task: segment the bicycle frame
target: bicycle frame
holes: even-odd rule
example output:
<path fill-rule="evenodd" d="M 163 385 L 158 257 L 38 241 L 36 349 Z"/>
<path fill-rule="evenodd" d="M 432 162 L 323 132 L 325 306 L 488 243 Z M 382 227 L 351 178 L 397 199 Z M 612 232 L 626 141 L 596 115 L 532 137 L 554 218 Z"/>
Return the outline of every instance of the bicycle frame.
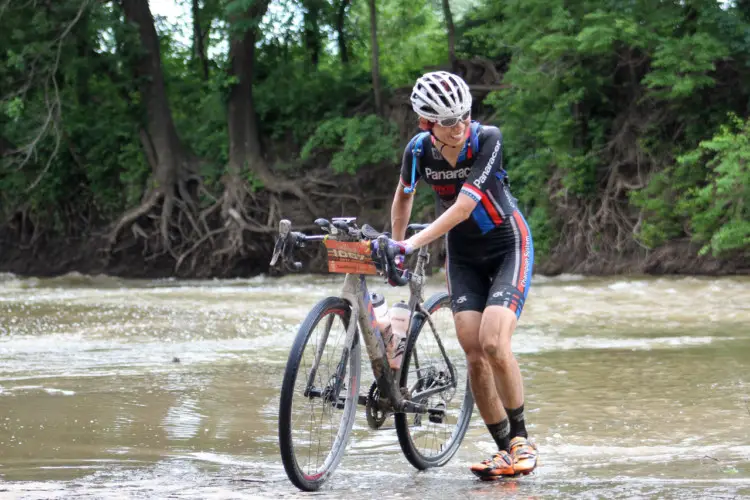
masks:
<path fill-rule="evenodd" d="M 354 344 L 358 328 L 362 332 L 362 336 L 381 397 L 378 402 L 382 410 L 409 413 L 442 413 L 441 410 L 428 408 L 423 404 L 404 399 L 398 386 L 401 370 L 394 372 L 390 367 L 387 357 L 385 343 L 377 321 L 367 285 L 365 275 L 346 274 L 341 296 L 352 305 L 352 317 L 347 329 L 342 357 L 338 364 L 335 384 L 330 392 L 332 404 L 333 395 L 339 395 L 351 349 Z M 422 306 L 422 291 L 424 283 L 424 269 L 429 260 L 429 253 L 426 247 L 422 247 L 419 252 L 416 267 L 409 280 L 410 293 L 409 306 L 412 313 L 407 331 L 410 331 L 413 320 L 427 320 L 447 364 L 455 387 L 455 369 L 449 359 L 430 315 Z M 319 339 L 314 362 L 308 378 L 306 397 L 312 388 L 318 365 L 330 330 L 332 318 L 330 318 L 323 336 Z M 420 400 L 445 389 L 439 387 L 421 392 L 417 395 Z M 320 394 L 323 398 L 328 395 Z"/>

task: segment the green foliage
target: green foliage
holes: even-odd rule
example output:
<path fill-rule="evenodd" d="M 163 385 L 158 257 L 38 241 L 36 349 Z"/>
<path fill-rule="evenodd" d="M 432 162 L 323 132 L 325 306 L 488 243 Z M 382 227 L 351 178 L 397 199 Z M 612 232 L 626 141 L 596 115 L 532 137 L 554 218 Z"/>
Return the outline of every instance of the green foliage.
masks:
<path fill-rule="evenodd" d="M 647 188 L 632 195 L 634 203 L 643 208 L 648 217 L 639 232 L 639 238 L 646 244 L 652 247 L 659 245 L 686 232 L 697 242 L 704 244 L 700 253 L 711 252 L 715 257 L 750 248 L 750 168 L 748 164 L 750 160 L 750 121 L 743 121 L 733 115 L 729 124 L 723 126 L 713 138 L 701 142 L 697 148 L 679 157 L 676 165 L 656 175 Z"/>
<path fill-rule="evenodd" d="M 348 118 L 339 117 L 328 120 L 321 123 L 302 149 L 301 156 L 303 160 L 309 159 L 314 152 L 333 151 L 330 163 L 331 169 L 336 172 L 354 174 L 363 166 L 379 164 L 385 162 L 395 163 L 398 159 L 397 126 L 374 115 L 367 115 Z"/>
<path fill-rule="evenodd" d="M 697 149 L 679 158 L 680 165 L 697 170 L 706 166 L 710 169 L 704 187 L 696 186 L 686 192 L 684 197 L 678 204 L 681 210 L 690 215 L 690 223 L 695 241 L 707 242 L 700 252 L 705 253 L 709 251 L 715 255 L 750 248 L 750 120 L 743 121 L 733 115 L 730 124 L 721 127 L 720 131 L 710 140 L 702 141 Z"/>
<path fill-rule="evenodd" d="M 424 72 L 424 66 L 428 64 L 438 64 L 447 62 L 448 54 L 445 31 L 440 9 L 432 6 L 430 2 L 404 2 L 397 0 L 377 1 L 378 9 L 378 27 L 381 73 L 384 80 L 391 87 L 409 86 L 413 84 L 415 78 Z M 369 17 L 363 13 L 359 18 L 358 29 L 363 34 L 369 34 Z M 365 12 L 367 2 L 357 2 Z M 369 60 L 367 66 L 369 70 Z"/>
<path fill-rule="evenodd" d="M 745 11 L 710 0 L 672 2 L 597 0 L 451 0 L 460 59 L 489 58 L 503 75 L 504 88 L 475 103 L 478 118 L 503 130 L 505 166 L 511 176 L 513 191 L 532 228 L 539 256 L 555 250 L 568 207 L 594 206 L 620 184 L 616 201 L 637 225 L 637 240 L 651 248 L 686 236 L 703 245 L 704 251 L 721 257 L 750 248 L 747 145 L 750 98 L 750 22 Z M 227 104 L 231 89 L 240 83 L 230 70 L 226 45 L 251 28 L 259 30 L 253 61 L 253 100 L 265 156 L 276 173 L 302 159 L 310 164 L 327 165 L 335 172 L 356 175 L 364 166 L 398 162 L 402 148 L 396 124 L 373 115 L 370 24 L 367 2 L 350 2 L 343 27 L 349 63 L 341 62 L 337 40 L 338 1 L 276 0 L 264 17 L 246 12 L 260 0 L 202 0 L 199 18 L 207 37 L 209 76 L 204 76 L 193 49 L 190 2 L 181 2 L 187 15 L 176 21 L 157 18 L 162 66 L 170 109 L 180 140 L 197 163 L 204 186 L 216 197 L 221 193 L 228 156 Z M 79 17 L 80 1 L 59 0 L 37 9 L 33 2 L 10 2 L 0 16 L 0 45 L 4 62 L 0 67 L 0 208 L 6 217 L 22 206 L 60 226 L 67 213 L 92 213 L 107 222 L 141 201 L 151 172 L 141 140 L 146 121 L 133 65 L 142 54 L 136 28 L 125 23 L 117 2 L 90 2 Z M 386 100 L 401 96 L 420 73 L 447 64 L 448 48 L 441 1 L 406 3 L 399 0 L 377 1 L 381 80 Z M 431 212 L 434 204 L 429 189 L 419 189 L 414 213 Z M 320 43 L 319 61 L 313 65 L 307 44 L 311 28 Z M 262 189 L 262 183 L 250 171 L 244 173 L 251 189 Z M 741 116 L 726 124 L 728 112 Z"/>
<path fill-rule="evenodd" d="M 652 89 L 660 89 L 659 94 L 671 99 L 691 96 L 695 92 L 703 88 L 715 86 L 716 81 L 709 73 L 715 70 L 716 62 L 728 56 L 728 47 L 706 33 L 698 33 L 693 35 L 666 41 L 656 49 L 652 65 L 656 69 L 644 78 L 644 82 Z"/>
<path fill-rule="evenodd" d="M 716 2 L 662 3 L 647 2 L 511 0 L 488 4 L 477 12 L 475 17 L 498 20 L 469 30 L 466 36 L 484 43 L 494 55 L 509 54 L 513 56 L 503 80 L 509 88 L 490 94 L 483 103 L 494 108 L 496 120 L 504 132 L 507 170 L 538 242 L 541 255 L 557 243 L 556 200 L 586 204 L 608 195 L 602 190 L 611 180 L 613 166 L 627 173 L 643 169 L 650 178 L 647 188 L 628 193 L 634 208 L 644 211 L 637 238 L 652 247 L 693 231 L 699 240 L 727 235 L 741 245 L 742 226 L 731 223 L 726 216 L 697 209 L 705 204 L 708 190 L 694 191 L 706 182 L 706 168 L 699 162 L 675 162 L 675 158 L 694 150 L 699 142 L 713 135 L 729 111 L 748 112 L 750 27 L 742 22 L 733 10 L 722 9 Z M 648 163 L 638 166 L 621 158 L 647 158 Z M 733 190 L 750 182 L 736 175 Z"/>
<path fill-rule="evenodd" d="M 369 97 L 370 75 L 353 67 L 350 72 L 343 73 L 332 68 L 321 68 L 315 71 L 306 71 L 302 61 L 293 61 L 288 63 L 276 63 L 266 78 L 255 87 L 256 107 L 263 134 L 277 140 L 290 133 L 297 144 L 303 145 L 319 125 L 330 119 L 344 115 L 348 110 Z"/>

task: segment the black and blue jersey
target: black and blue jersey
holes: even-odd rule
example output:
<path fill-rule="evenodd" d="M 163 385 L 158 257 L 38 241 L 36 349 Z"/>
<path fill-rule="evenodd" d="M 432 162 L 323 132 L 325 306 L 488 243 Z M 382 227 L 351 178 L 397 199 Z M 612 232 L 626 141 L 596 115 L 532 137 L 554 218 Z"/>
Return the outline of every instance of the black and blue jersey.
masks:
<path fill-rule="evenodd" d="M 497 127 L 489 126 L 479 126 L 477 130 L 479 152 L 472 151 L 471 142 L 468 138 L 471 129 L 467 126 L 467 139 L 454 167 L 444 159 L 434 142 L 434 135 L 417 136 L 416 140 L 422 140 L 422 155 L 418 160 L 415 179 L 412 179 L 412 140 L 404 151 L 401 172 L 401 181 L 406 187 L 423 180 L 432 188 L 439 200 L 443 210 L 454 204 L 461 191 L 476 201 L 477 205 L 470 218 L 456 226 L 453 231 L 462 233 L 485 234 L 501 225 L 503 221 L 512 216 L 516 208 L 515 200 L 512 196 L 507 181 L 507 174 L 503 167 L 503 148 L 501 131 Z"/>
<path fill-rule="evenodd" d="M 446 239 L 446 274 L 454 313 L 468 310 L 482 312 L 486 306 L 498 305 L 509 308 L 518 317 L 521 313 L 530 287 L 534 256 L 531 232 L 510 191 L 507 173 L 503 168 L 502 149 L 502 135 L 498 127 L 480 126 L 476 130 L 476 140 L 472 140 L 471 131 L 467 127 L 467 139 L 454 168 L 445 160 L 434 143 L 434 138 L 428 134 L 419 134 L 406 146 L 401 171 L 401 184 L 410 187 L 423 179 L 435 193 L 443 209 L 453 206 L 460 192 L 470 196 L 477 204 L 470 217 L 450 230 Z M 420 140 L 422 154 L 414 164 L 412 157 L 415 143 L 419 145 Z M 478 153 L 473 150 L 472 144 L 478 144 Z"/>

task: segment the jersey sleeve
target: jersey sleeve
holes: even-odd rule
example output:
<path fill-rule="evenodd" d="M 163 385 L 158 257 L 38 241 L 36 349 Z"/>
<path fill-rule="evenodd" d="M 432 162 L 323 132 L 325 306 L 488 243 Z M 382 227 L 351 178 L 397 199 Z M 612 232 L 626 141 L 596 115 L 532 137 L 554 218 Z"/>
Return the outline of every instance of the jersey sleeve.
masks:
<path fill-rule="evenodd" d="M 502 146 L 502 134 L 497 127 L 483 126 L 480 137 L 480 151 L 476 158 L 469 175 L 462 187 L 460 192 L 469 196 L 477 202 L 480 202 L 488 187 L 493 184 L 497 173 L 503 171 Z"/>
<path fill-rule="evenodd" d="M 419 165 L 414 171 L 414 179 L 412 179 L 413 159 L 412 149 L 413 139 L 405 147 L 402 159 L 400 178 L 402 185 L 406 187 L 412 186 L 412 181 L 415 187 L 420 178 L 419 169 Z"/>

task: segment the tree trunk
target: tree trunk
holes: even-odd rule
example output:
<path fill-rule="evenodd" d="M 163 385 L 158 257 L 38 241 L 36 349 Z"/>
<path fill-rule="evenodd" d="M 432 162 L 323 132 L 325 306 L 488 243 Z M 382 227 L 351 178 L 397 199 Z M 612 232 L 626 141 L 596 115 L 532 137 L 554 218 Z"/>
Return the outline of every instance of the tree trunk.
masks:
<path fill-rule="evenodd" d="M 321 48 L 319 20 L 320 17 L 321 5 L 318 0 L 305 0 L 302 5 L 305 9 L 303 25 L 304 39 L 306 48 L 310 57 L 310 61 L 314 68 L 318 66 Z"/>
<path fill-rule="evenodd" d="M 231 29 L 241 22 L 249 20 L 260 20 L 267 10 L 270 0 L 256 0 L 244 13 L 230 20 L 230 31 L 232 35 L 229 48 L 230 74 L 237 81 L 230 88 L 228 107 L 229 147 L 229 161 L 223 181 L 225 187 L 221 208 L 222 216 L 229 224 L 228 247 L 223 250 L 224 255 L 242 253 L 244 249 L 243 230 L 265 233 L 276 230 L 270 227 L 280 215 L 280 210 L 268 209 L 268 213 L 260 218 L 259 213 L 249 213 L 245 203 L 250 192 L 247 179 L 250 175 L 270 193 L 292 193 L 304 202 L 312 214 L 318 213 L 317 209 L 298 183 L 282 179 L 275 175 L 266 163 L 262 153 L 259 129 L 253 102 L 254 58 L 256 41 L 261 37 L 255 22 L 241 34 Z M 270 205 L 279 204 L 271 201 Z"/>
<path fill-rule="evenodd" d="M 242 253 L 244 246 L 242 233 L 247 222 L 250 218 L 245 208 L 248 191 L 248 173 L 261 181 L 267 177 L 263 158 L 258 124 L 254 107 L 252 86 L 254 78 L 255 58 L 255 43 L 259 36 L 257 24 L 253 23 L 241 33 L 233 29 L 238 23 L 262 18 L 271 0 L 260 0 L 253 3 L 245 12 L 230 19 L 230 44 L 229 48 L 230 74 L 236 82 L 230 87 L 228 109 L 229 161 L 223 181 L 224 187 L 221 210 L 222 219 L 228 222 L 230 231 L 227 242 L 227 254 L 232 255 Z"/>
<path fill-rule="evenodd" d="M 750 0 L 735 0 L 735 6 L 738 11 L 741 18 L 746 22 L 750 22 Z"/>
<path fill-rule="evenodd" d="M 176 182 L 185 157 L 184 151 L 178 137 L 167 98 L 160 57 L 159 42 L 147 0 L 123 0 L 123 7 L 127 20 L 138 25 L 143 52 L 139 58 L 135 69 L 136 75 L 141 82 L 140 87 L 143 108 L 146 112 L 147 130 L 152 141 L 158 164 L 155 174 L 158 189 L 167 189 Z"/>
<path fill-rule="evenodd" d="M 190 205 L 192 201 L 183 183 L 189 174 L 188 155 L 179 138 L 175 127 L 166 93 L 165 84 L 161 64 L 159 42 L 147 0 L 122 0 L 122 6 L 127 22 L 137 25 L 141 46 L 134 69 L 135 76 L 139 83 L 141 106 L 145 113 L 146 133 L 141 135 L 144 151 L 153 168 L 152 185 L 141 206 L 134 209 L 123 215 L 111 235 L 113 241 L 123 226 L 137 221 L 140 216 L 146 214 L 159 200 L 163 200 L 160 224 L 161 240 L 164 248 L 171 252 L 172 248 L 169 230 L 173 210 L 179 195 L 185 204 Z"/>
<path fill-rule="evenodd" d="M 377 14 L 375 0 L 369 0 L 370 24 L 372 52 L 372 80 L 375 104 L 376 115 L 382 116 L 382 99 L 380 83 L 379 64 L 379 51 L 377 33 Z"/>
<path fill-rule="evenodd" d="M 458 64 L 456 56 L 455 43 L 455 28 L 450 7 L 450 0 L 444 0 L 442 1 L 448 36 L 448 44 L 450 65 L 453 73 L 456 73 L 458 69 Z"/>
<path fill-rule="evenodd" d="M 228 107 L 229 159 L 228 171 L 231 176 L 238 179 L 243 176 L 247 165 L 252 170 L 263 161 L 259 136 L 259 131 L 254 107 L 252 87 L 254 78 L 254 66 L 255 44 L 258 37 L 258 28 L 248 28 L 243 34 L 233 33 L 229 46 L 230 75 L 236 77 L 236 83 L 230 89 Z M 270 0 L 262 0 L 254 2 L 241 19 L 232 19 L 234 23 L 247 19 L 256 19 L 262 17 L 265 13 Z"/>
<path fill-rule="evenodd" d="M 338 7 L 336 22 L 336 27 L 337 37 L 340 59 L 343 65 L 348 65 L 349 60 L 345 29 L 346 10 L 351 0 L 340 0 Z"/>
<path fill-rule="evenodd" d="M 201 28 L 201 10 L 199 4 L 199 0 L 192 0 L 193 32 L 193 56 L 194 64 L 199 65 L 201 72 L 202 79 L 207 82 L 209 75 L 208 60 L 207 58 L 204 37 L 204 33 Z"/>

